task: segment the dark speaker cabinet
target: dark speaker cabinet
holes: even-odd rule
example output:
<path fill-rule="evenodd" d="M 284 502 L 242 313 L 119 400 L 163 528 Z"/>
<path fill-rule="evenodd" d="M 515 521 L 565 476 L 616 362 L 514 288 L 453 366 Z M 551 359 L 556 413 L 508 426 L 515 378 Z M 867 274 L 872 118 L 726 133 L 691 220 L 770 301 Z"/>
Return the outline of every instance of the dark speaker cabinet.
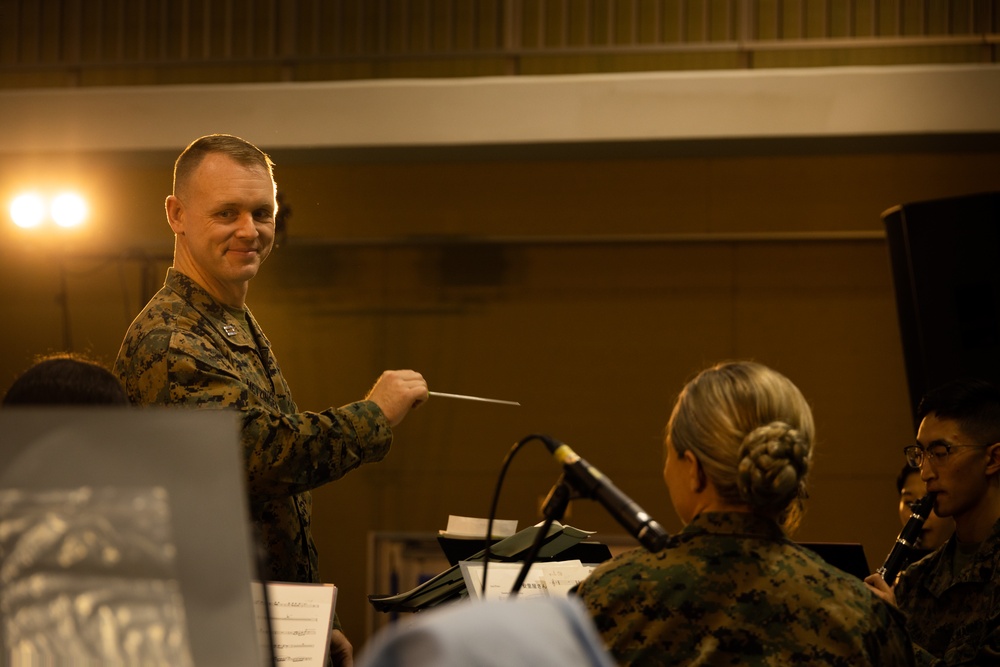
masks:
<path fill-rule="evenodd" d="M 910 400 L 916 426 L 916 408 L 926 390 L 960 377 L 975 377 L 1000 381 L 1000 192 L 902 204 L 881 214 L 887 237 Z"/>

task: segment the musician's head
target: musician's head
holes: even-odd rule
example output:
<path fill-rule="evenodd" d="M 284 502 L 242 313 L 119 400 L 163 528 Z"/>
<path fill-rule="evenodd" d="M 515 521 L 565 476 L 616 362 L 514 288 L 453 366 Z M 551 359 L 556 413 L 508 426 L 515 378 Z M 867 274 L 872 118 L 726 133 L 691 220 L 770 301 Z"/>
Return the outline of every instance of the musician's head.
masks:
<path fill-rule="evenodd" d="M 128 400 L 124 388 L 114 374 L 99 362 L 80 354 L 68 353 L 56 353 L 37 359 L 30 367 L 17 377 L 4 396 L 3 406 L 56 405 L 128 405 Z"/>
<path fill-rule="evenodd" d="M 785 376 L 761 364 L 753 362 L 727 362 L 702 371 L 682 389 L 667 425 L 667 461 L 664 474 L 675 508 L 684 524 L 703 511 L 715 509 L 751 512 L 776 519 L 790 530 L 796 526 L 801 516 L 807 476 L 810 467 L 814 428 L 810 407 L 797 387 Z"/>
<path fill-rule="evenodd" d="M 940 516 L 954 516 L 957 521 L 964 515 L 977 516 L 976 510 L 988 495 L 1000 493 L 1000 385 L 977 379 L 958 379 L 929 391 L 918 406 L 919 426 L 916 445 L 908 455 L 913 463 L 918 463 L 921 476 L 930 492 L 936 492 L 935 509 Z"/>

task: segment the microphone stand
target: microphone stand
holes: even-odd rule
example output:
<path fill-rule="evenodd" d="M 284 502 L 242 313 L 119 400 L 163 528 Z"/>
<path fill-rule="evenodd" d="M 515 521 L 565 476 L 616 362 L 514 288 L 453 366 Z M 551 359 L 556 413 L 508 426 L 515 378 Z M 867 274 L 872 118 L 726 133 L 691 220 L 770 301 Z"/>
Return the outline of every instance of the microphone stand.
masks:
<path fill-rule="evenodd" d="M 514 583 L 510 592 L 510 597 L 516 597 L 548 536 L 549 531 L 554 521 L 562 519 L 570 501 L 575 497 L 574 490 L 566 480 L 565 475 L 561 475 L 555 486 L 551 489 L 544 503 L 542 511 L 545 519 L 532 544 L 517 578 Z"/>

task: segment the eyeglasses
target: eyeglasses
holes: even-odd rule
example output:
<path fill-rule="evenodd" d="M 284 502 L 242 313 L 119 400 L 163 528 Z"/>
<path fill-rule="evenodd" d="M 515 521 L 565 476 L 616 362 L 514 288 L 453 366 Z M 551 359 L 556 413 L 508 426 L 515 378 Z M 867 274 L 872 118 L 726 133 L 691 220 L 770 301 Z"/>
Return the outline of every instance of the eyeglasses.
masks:
<path fill-rule="evenodd" d="M 954 445 L 939 442 L 931 445 L 925 449 L 918 445 L 907 446 L 903 450 L 908 465 L 913 468 L 919 469 L 924 461 L 925 457 L 932 462 L 941 463 L 945 462 L 953 449 L 968 448 L 984 449 L 988 446 L 982 445 Z"/>

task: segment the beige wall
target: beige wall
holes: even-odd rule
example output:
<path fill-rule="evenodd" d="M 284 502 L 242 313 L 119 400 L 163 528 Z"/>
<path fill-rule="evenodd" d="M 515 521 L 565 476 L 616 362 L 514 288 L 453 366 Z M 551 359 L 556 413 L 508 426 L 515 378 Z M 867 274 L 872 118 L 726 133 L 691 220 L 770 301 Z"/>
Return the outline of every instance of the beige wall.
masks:
<path fill-rule="evenodd" d="M 275 152 L 279 183 L 293 209 L 290 239 L 270 259 L 250 289 L 249 304 L 266 329 L 301 408 L 314 409 L 358 399 L 383 368 L 410 367 L 423 371 L 433 389 L 519 400 L 523 407 L 513 408 L 434 399 L 406 418 L 387 459 L 316 492 L 315 528 L 324 575 L 340 587 L 338 607 L 349 635 L 359 647 L 365 639 L 366 589 L 366 535 L 370 530 L 434 531 L 445 526 L 448 514 L 486 515 L 502 457 L 517 439 L 541 431 L 570 443 L 673 532 L 679 528 L 661 480 L 661 434 L 673 398 L 687 376 L 720 359 L 753 358 L 773 366 L 797 381 L 814 407 L 820 436 L 807 518 L 797 538 L 813 541 L 861 541 L 873 568 L 879 566 L 899 530 L 893 485 L 902 446 L 912 437 L 887 250 L 879 237 L 881 212 L 898 203 L 1000 188 L 1000 152 L 966 150 L 883 152 L 872 148 L 826 155 L 804 145 L 781 150 L 696 150 L 684 156 L 581 155 L 479 159 L 398 157 L 378 162 L 316 160 L 307 152 Z M 153 152 L 120 156 L 8 158 L 0 171 L 5 186 L 37 168 L 54 175 L 68 164 L 105 196 L 92 237 L 44 248 L 5 228 L 0 234 L 0 309 L 3 313 L 0 391 L 38 353 L 63 348 L 57 253 L 66 254 L 72 345 L 112 362 L 127 324 L 141 306 L 139 262 L 124 256 L 132 247 L 167 253 L 170 247 L 161 202 L 169 187 L 171 155 Z M 537 520 L 538 503 L 558 477 L 558 468 L 539 443 L 522 451 L 507 477 L 499 512 L 526 525 Z M 621 532 L 598 505 L 577 501 L 567 522 L 608 535 Z M 846 239 L 740 240 L 739 233 L 846 232 Z M 643 243 L 582 243 L 587 236 L 646 235 Z M 448 246 L 447 235 L 464 235 L 493 243 Z M 670 234 L 716 235 L 714 240 L 671 241 Z M 167 263 L 153 261 L 157 283 Z"/>

